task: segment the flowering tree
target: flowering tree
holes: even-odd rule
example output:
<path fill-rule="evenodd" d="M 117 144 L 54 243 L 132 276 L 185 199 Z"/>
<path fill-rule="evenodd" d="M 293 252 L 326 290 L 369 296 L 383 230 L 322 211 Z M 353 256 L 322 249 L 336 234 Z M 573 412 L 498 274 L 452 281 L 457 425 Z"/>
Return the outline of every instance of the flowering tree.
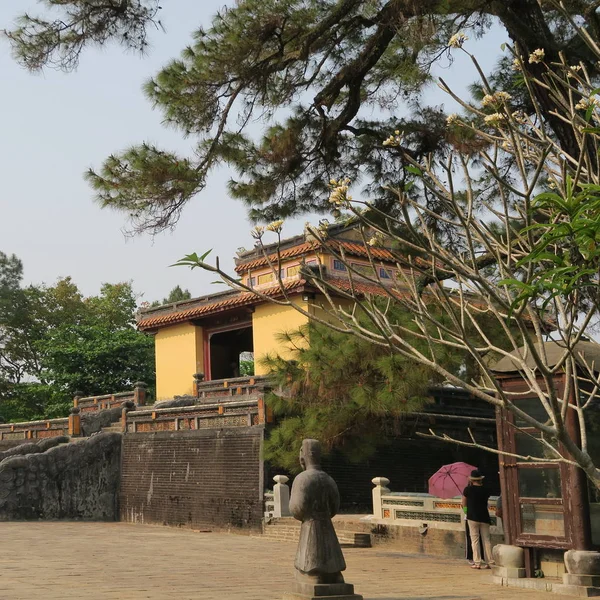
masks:
<path fill-rule="evenodd" d="M 600 265 L 600 166 L 597 150 L 600 134 L 600 115 L 594 82 L 584 64 L 570 64 L 563 58 L 549 61 L 542 47 L 523 57 L 514 50 L 514 69 L 520 74 L 532 109 L 528 113 L 514 109 L 512 95 L 495 89 L 472 59 L 482 78 L 480 102 L 472 103 L 459 98 L 441 81 L 440 86 L 462 106 L 463 112 L 447 118 L 447 128 L 454 144 L 443 159 L 432 155 L 418 160 L 405 152 L 406 169 L 415 176 L 411 182 L 389 188 L 396 198 L 396 212 L 387 214 L 370 201 L 350 197 L 351 180 L 344 178 L 330 181 L 332 213 L 359 226 L 372 268 L 370 275 L 358 270 L 327 234 L 327 223 L 310 228 L 311 235 L 346 265 L 350 284 L 342 288 L 322 270 L 305 270 L 304 277 L 320 291 L 322 318 L 306 315 L 339 332 L 349 332 L 373 344 L 387 348 L 434 371 L 448 383 L 467 389 L 474 397 L 511 412 L 539 433 L 535 436 L 538 452 L 526 458 L 546 462 L 565 462 L 580 466 L 596 487 L 600 488 L 600 468 L 587 433 L 590 413 L 598 406 L 599 368 L 591 359 L 598 345 L 591 341 L 584 355 L 581 343 L 599 314 L 598 278 Z M 515 393 L 502 388 L 493 369 L 494 361 L 507 356 L 526 383 L 526 392 Z M 556 106 L 554 117 L 569 129 L 576 148 L 567 151 L 538 104 L 540 87 Z M 479 369 L 476 377 L 447 369 L 437 358 L 439 348 L 467 354 Z M 375 249 L 383 249 L 397 268 L 395 281 L 381 280 Z M 492 338 L 488 329 L 478 325 L 481 314 L 494 321 L 504 334 L 502 344 Z M 538 398 L 544 416 L 527 413 L 518 402 L 521 397 Z M 586 31 L 580 31 L 581 40 L 600 60 L 600 49 Z M 194 264 L 219 273 L 230 285 L 240 286 L 233 278 L 203 260 Z M 384 144 L 401 149 L 403 134 L 400 128 L 387 138 Z M 400 307 L 412 315 L 411 327 L 391 316 Z M 579 426 L 580 440 L 571 436 L 566 423 L 572 414 Z M 373 295 L 362 294 L 357 283 L 366 281 L 379 291 Z M 557 389 L 552 377 L 563 370 L 566 376 L 564 389 Z M 547 353 L 548 334 L 555 340 L 559 355 Z M 269 259 L 277 278 L 279 257 L 277 252 Z M 451 42 L 465 53 L 464 37 L 458 36 Z M 526 72 L 525 64 L 538 65 L 539 77 Z M 265 228 L 257 228 L 254 234 L 262 245 Z M 281 221 L 266 228 L 280 235 Z M 282 304 L 293 304 L 282 286 Z M 466 444 L 481 447 L 475 438 Z M 432 210 L 432 200 L 441 210 Z M 182 262 L 194 263 L 193 256 Z M 475 338 L 466 331 L 475 330 Z"/>

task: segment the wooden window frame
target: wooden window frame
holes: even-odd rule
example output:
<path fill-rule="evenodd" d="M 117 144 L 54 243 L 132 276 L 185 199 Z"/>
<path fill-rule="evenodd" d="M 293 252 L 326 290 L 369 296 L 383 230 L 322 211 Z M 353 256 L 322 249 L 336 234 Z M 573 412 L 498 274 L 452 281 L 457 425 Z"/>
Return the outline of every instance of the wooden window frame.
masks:
<path fill-rule="evenodd" d="M 575 547 L 592 549 L 589 524 L 589 505 L 586 479 L 581 469 L 565 463 L 529 462 L 518 462 L 515 456 L 500 455 L 500 473 L 503 496 L 503 508 L 505 525 L 505 543 L 529 548 L 568 549 Z M 520 507 L 524 499 L 532 504 L 562 506 L 563 510 L 565 533 L 564 537 L 524 533 Z M 561 498 L 528 498 L 519 496 L 518 469 L 539 469 L 542 468 L 559 468 L 561 480 Z M 538 431 L 532 428 L 516 426 L 514 415 L 503 409 L 498 409 L 497 418 L 498 448 L 502 451 L 516 454 L 516 432 L 532 433 Z M 511 392 L 525 392 L 527 388 L 524 382 L 506 377 L 500 382 L 503 388 Z M 569 417 L 566 424 L 572 439 L 578 439 L 576 422 L 573 415 L 573 411 L 569 411 Z M 560 394 L 564 388 L 564 375 L 559 375 L 555 381 Z M 543 387 L 543 383 L 540 379 L 539 384 Z M 529 399 L 524 395 L 523 400 Z"/>

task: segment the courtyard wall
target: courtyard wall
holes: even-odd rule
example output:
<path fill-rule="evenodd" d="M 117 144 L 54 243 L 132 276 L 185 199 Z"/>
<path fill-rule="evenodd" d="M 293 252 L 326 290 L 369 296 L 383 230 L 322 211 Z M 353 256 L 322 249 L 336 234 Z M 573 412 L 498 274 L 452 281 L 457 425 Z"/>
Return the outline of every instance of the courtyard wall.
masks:
<path fill-rule="evenodd" d="M 261 459 L 264 429 L 261 425 L 226 429 L 189 430 L 173 432 L 163 431 L 123 435 L 123 452 L 120 503 L 121 520 L 136 523 L 151 523 L 211 530 L 216 529 L 260 530 L 263 510 L 263 472 Z"/>

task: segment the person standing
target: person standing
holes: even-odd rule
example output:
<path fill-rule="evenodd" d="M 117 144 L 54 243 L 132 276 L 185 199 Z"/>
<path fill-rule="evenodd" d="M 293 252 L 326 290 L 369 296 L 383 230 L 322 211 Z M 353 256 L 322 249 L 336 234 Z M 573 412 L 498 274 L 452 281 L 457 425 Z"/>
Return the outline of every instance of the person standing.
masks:
<path fill-rule="evenodd" d="M 470 534 L 468 522 L 465 514 L 464 513 L 465 539 L 465 557 L 469 565 L 474 565 L 472 544 Z M 480 536 L 480 553 L 483 554 L 483 542 Z M 466 514 L 466 506 L 464 510 Z"/>
<path fill-rule="evenodd" d="M 476 469 L 471 472 L 469 479 L 469 485 L 463 490 L 462 505 L 466 510 L 467 520 L 473 553 L 473 560 L 474 564 L 470 566 L 475 569 L 490 569 L 489 565 L 492 561 L 491 549 L 490 526 L 491 521 L 488 509 L 488 502 L 490 494 L 483 482 L 484 478 L 480 471 Z M 483 541 L 484 556 L 482 557 L 480 542 Z"/>

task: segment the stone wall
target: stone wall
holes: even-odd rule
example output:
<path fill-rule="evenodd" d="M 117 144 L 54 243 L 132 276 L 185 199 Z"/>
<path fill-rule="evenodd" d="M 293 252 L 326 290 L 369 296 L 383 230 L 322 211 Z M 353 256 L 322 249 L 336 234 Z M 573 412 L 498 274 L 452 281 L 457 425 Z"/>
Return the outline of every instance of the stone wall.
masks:
<path fill-rule="evenodd" d="M 404 554 L 420 554 L 453 558 L 465 558 L 466 540 L 464 532 L 414 526 L 388 525 L 378 525 L 374 522 L 361 520 L 342 515 L 338 515 L 332 520 L 340 543 L 349 542 L 353 534 L 369 534 L 372 546 L 381 552 L 390 551 L 402 552 Z M 263 527 L 266 538 L 298 542 L 300 527 L 299 522 L 291 518 L 271 518 Z M 503 535 L 492 535 L 492 545 L 504 543 Z"/>
<path fill-rule="evenodd" d="M 19 446 L 30 442 L 24 438 L 20 439 L 10 439 L 0 440 L 0 452 L 2 452 Z"/>
<path fill-rule="evenodd" d="M 55 446 L 62 444 L 69 443 L 71 437 L 67 436 L 58 436 L 37 441 L 23 442 L 7 449 L 0 450 L 0 462 L 13 456 L 43 453 Z"/>
<path fill-rule="evenodd" d="M 263 479 L 261 453 L 264 430 L 260 426 L 226 429 L 126 434 L 123 440 L 122 480 L 120 502 L 121 521 L 151 523 L 207 529 L 260 529 L 263 509 Z"/>
<path fill-rule="evenodd" d="M 11 456 L 0 462 L 0 520 L 76 519 L 112 521 L 118 519 L 118 494 L 120 474 L 121 435 L 114 433 L 98 434 L 89 439 L 53 447 L 41 453 Z"/>
<path fill-rule="evenodd" d="M 458 531 L 430 528 L 388 525 L 366 525 L 357 529 L 371 533 L 371 541 L 373 546 L 382 546 L 387 549 L 400 551 L 410 554 L 422 554 L 458 558 L 465 558 L 466 546 L 466 537 L 463 531 Z M 504 535 L 491 535 L 492 545 L 504 543 Z"/>

